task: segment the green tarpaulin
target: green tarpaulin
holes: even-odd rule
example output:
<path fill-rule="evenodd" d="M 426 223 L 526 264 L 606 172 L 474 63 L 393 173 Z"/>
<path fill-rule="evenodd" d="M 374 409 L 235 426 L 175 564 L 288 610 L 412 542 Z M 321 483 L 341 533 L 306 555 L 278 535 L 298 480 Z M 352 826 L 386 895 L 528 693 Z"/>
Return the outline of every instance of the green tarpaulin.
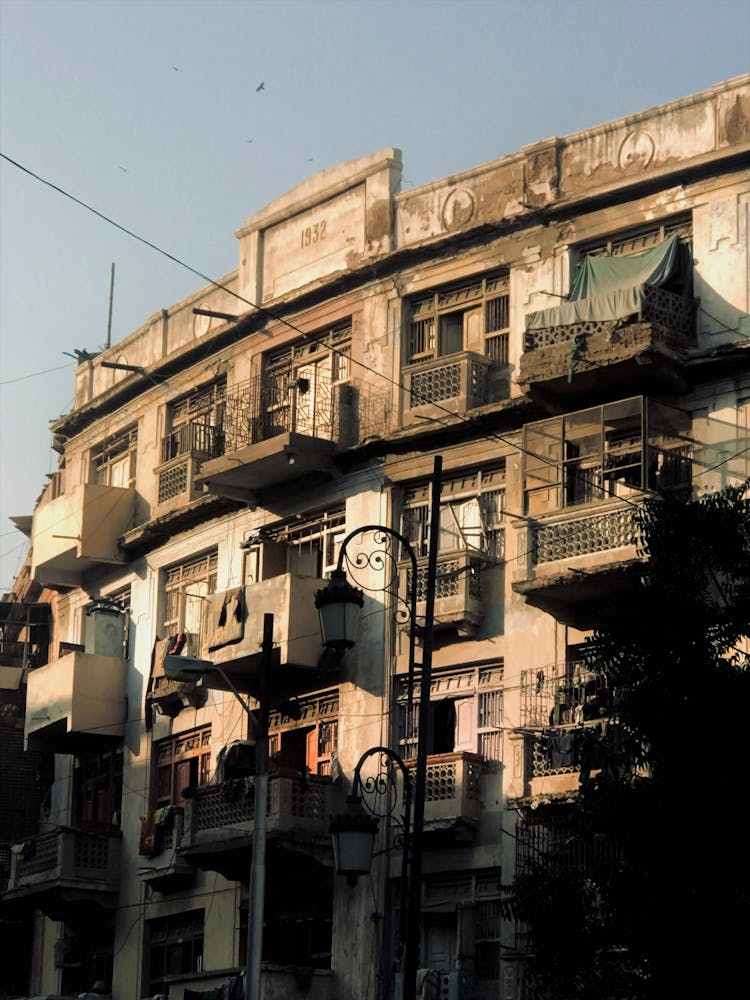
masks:
<path fill-rule="evenodd" d="M 532 330 L 587 321 L 599 321 L 623 318 L 640 312 L 643 304 L 645 285 L 660 286 L 673 277 L 679 265 L 679 241 L 676 234 L 653 248 L 636 255 L 625 257 L 586 256 L 579 265 L 576 276 L 568 301 L 557 306 L 528 314 L 526 328 Z"/>

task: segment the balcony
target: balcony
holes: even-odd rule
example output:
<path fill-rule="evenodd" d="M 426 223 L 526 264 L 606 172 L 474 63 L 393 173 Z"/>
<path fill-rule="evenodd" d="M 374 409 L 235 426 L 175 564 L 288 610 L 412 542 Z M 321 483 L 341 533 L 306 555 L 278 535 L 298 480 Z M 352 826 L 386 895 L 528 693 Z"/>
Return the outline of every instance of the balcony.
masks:
<path fill-rule="evenodd" d="M 221 453 L 223 441 L 221 428 L 198 421 L 184 424 L 162 438 L 160 448 L 160 463 L 156 470 L 158 478 L 158 502 L 160 514 L 200 497 L 202 490 L 196 482 L 205 462 Z"/>
<path fill-rule="evenodd" d="M 629 390 L 630 386 L 651 392 L 673 390 L 684 385 L 681 371 L 686 352 L 695 342 L 695 310 L 693 301 L 657 286 L 643 285 L 639 310 L 632 315 L 617 319 L 553 322 L 555 310 L 546 310 L 527 319 L 524 350 L 520 360 L 518 383 L 522 392 L 541 397 L 552 397 L 562 404 L 571 399 Z M 550 325 L 536 326 L 550 313 Z"/>
<path fill-rule="evenodd" d="M 212 494 L 251 502 L 258 492 L 306 478 L 320 481 L 331 477 L 334 469 L 333 457 L 340 451 L 384 433 L 388 398 L 370 394 L 366 386 L 353 381 L 334 383 L 315 371 L 308 377 L 298 377 L 283 384 L 264 376 L 240 385 L 226 395 L 224 403 L 223 452 L 204 465 L 198 481 Z"/>
<path fill-rule="evenodd" d="M 429 755 L 427 759 L 424 816 L 424 835 L 426 848 L 438 848 L 469 843 L 473 842 L 482 810 L 481 789 L 481 778 L 485 765 L 484 758 L 472 753 L 459 752 Z M 414 782 L 416 762 L 412 759 L 405 761 Z M 398 859 L 392 859 L 392 867 Z"/>
<path fill-rule="evenodd" d="M 573 794 L 584 781 L 600 772 L 603 767 L 612 768 L 618 765 L 619 730 L 609 720 L 612 708 L 611 693 L 604 681 L 577 660 L 565 664 L 522 672 L 520 690 L 520 720 L 524 743 L 523 787 L 516 785 L 512 793 L 513 797 L 563 796 Z"/>
<path fill-rule="evenodd" d="M 492 361 L 488 357 L 468 351 L 417 362 L 404 369 L 403 376 L 405 387 L 404 422 L 409 423 L 419 420 L 445 417 L 446 410 L 461 414 L 507 394 L 494 391 L 490 375 Z"/>
<path fill-rule="evenodd" d="M 532 522 L 528 522 L 519 527 L 518 552 L 526 554 L 525 565 L 522 557 L 513 572 L 512 589 L 525 597 L 528 603 L 545 611 L 564 623 L 579 628 L 592 627 L 596 620 L 598 605 L 619 590 L 631 585 L 642 557 L 638 548 L 637 506 L 614 501 L 566 511 Z"/>
<path fill-rule="evenodd" d="M 132 524 L 135 508 L 135 493 L 133 489 L 83 483 L 70 491 L 40 504 L 34 513 L 32 529 L 32 578 L 45 584 L 69 586 L 79 586 L 86 571 L 99 564 L 115 564 L 123 562 L 124 558 L 118 547 L 118 540 Z"/>
<path fill-rule="evenodd" d="M 183 838 L 184 826 L 184 809 L 177 807 L 168 808 L 150 813 L 142 819 L 139 875 L 156 892 L 179 891 L 189 886 L 194 879 L 195 868 L 187 863 L 178 853 Z"/>
<path fill-rule="evenodd" d="M 4 901 L 24 903 L 43 912 L 52 920 L 75 920 L 77 916 L 91 913 L 91 907 L 113 909 L 116 905 L 119 887 L 121 842 L 120 833 L 108 835 L 65 827 L 58 827 L 13 847 L 10 876 Z"/>
<path fill-rule="evenodd" d="M 257 583 L 212 595 L 208 607 L 208 620 L 205 632 L 204 656 L 223 668 L 238 689 L 244 693 L 256 695 L 261 661 L 264 614 L 270 613 L 274 615 L 273 644 L 273 665 L 270 683 L 273 695 L 297 693 L 306 686 L 317 683 L 322 652 L 319 623 L 314 601 L 315 592 L 325 585 L 325 580 L 291 573 L 284 573 Z"/>
<path fill-rule="evenodd" d="M 202 870 L 219 872 L 227 878 L 246 881 L 249 875 L 249 850 L 254 828 L 255 778 L 241 778 L 192 789 L 185 808 L 184 831 L 180 856 L 189 863 Z M 299 776 L 287 777 L 279 774 L 269 777 L 266 822 L 268 840 L 292 845 L 301 844 L 304 853 L 317 853 L 325 857 L 330 849 L 329 823 L 334 807 L 334 790 L 328 777 L 308 776 L 303 784 Z"/>
<path fill-rule="evenodd" d="M 46 664 L 48 654 L 49 638 L 50 604 L 44 603 L 29 603 L 17 601 L 1 601 L 0 606 L 0 689 L 17 690 L 24 679 L 27 670 Z"/>
<path fill-rule="evenodd" d="M 484 570 L 492 563 L 489 557 L 477 550 L 459 549 L 439 553 L 437 562 L 434 610 L 434 629 L 439 630 L 455 629 L 460 635 L 471 636 L 475 634 L 484 617 L 484 608 L 482 588 Z M 418 621 L 425 616 L 427 587 L 427 557 L 420 557 L 417 562 L 416 611 Z M 400 563 L 399 568 L 399 593 L 411 595 L 411 563 Z M 397 672 L 408 668 L 398 657 Z"/>
<path fill-rule="evenodd" d="M 126 660 L 118 657 L 73 651 L 29 673 L 27 683 L 25 734 L 27 748 L 62 754 L 79 753 L 105 749 L 122 737 L 126 718 L 125 690 Z"/>

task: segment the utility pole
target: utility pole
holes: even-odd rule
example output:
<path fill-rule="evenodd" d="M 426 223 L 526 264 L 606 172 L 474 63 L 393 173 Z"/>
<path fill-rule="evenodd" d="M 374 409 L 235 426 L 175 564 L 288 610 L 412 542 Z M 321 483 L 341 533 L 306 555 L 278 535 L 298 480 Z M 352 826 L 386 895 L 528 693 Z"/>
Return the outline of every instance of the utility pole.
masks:
<path fill-rule="evenodd" d="M 266 824 L 268 779 L 269 684 L 273 643 L 273 631 L 274 615 L 267 612 L 264 616 L 262 651 L 259 684 L 259 716 L 256 734 L 255 757 L 256 766 L 254 812 L 254 825 L 252 837 L 252 856 L 248 903 L 246 981 L 245 1000 L 261 1000 L 261 964 L 264 917 Z"/>
<path fill-rule="evenodd" d="M 413 824 L 410 846 L 409 892 L 404 963 L 403 995 L 405 1000 L 416 998 L 416 978 L 419 965 L 423 836 L 430 711 L 430 697 L 435 593 L 440 523 L 440 504 L 442 484 L 442 457 L 435 454 L 431 491 L 430 527 L 425 601 L 425 622 L 423 632 L 423 655 L 421 667 L 417 754 L 414 785 Z"/>

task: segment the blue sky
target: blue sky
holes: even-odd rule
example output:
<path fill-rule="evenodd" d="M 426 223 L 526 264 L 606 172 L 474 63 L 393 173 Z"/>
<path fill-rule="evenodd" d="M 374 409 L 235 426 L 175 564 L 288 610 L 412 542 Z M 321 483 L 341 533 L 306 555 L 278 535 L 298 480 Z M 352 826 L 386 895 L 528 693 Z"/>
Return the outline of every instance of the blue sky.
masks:
<path fill-rule="evenodd" d="M 0 152 L 210 276 L 217 278 L 237 266 L 236 230 L 248 216 L 316 171 L 391 145 L 403 149 L 403 187 L 414 186 L 513 152 L 526 143 L 583 129 L 693 93 L 749 70 L 750 6 L 745 0 L 483 0 L 347 0 L 0 0 Z M 192 274 L 118 231 L 9 163 L 0 159 L 0 591 L 8 590 L 25 553 L 25 541 L 8 520 L 9 515 L 28 514 L 56 461 L 47 424 L 73 404 L 73 348 L 99 349 L 106 338 L 110 266 L 116 264 L 112 325 L 113 342 L 204 283 Z"/>

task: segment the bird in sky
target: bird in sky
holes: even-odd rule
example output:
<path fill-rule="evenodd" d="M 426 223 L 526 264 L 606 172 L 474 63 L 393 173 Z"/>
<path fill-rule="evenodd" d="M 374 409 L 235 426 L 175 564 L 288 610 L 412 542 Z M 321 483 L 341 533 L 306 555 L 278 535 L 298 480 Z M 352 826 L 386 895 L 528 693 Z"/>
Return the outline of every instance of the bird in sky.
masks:
<path fill-rule="evenodd" d="M 119 165 L 118 164 L 118 169 L 119 169 L 124 172 L 129 172 L 128 169 L 123 166 Z"/>
<path fill-rule="evenodd" d="M 251 139 L 246 139 L 245 142 L 247 143 L 251 143 L 255 140 Z"/>
<path fill-rule="evenodd" d="M 258 92 L 264 89 L 264 82 L 261 82 L 256 88 L 256 92 Z"/>
<path fill-rule="evenodd" d="M 171 68 L 175 71 L 180 72 L 181 72 L 181 69 L 178 67 L 174 65 L 173 64 Z"/>

